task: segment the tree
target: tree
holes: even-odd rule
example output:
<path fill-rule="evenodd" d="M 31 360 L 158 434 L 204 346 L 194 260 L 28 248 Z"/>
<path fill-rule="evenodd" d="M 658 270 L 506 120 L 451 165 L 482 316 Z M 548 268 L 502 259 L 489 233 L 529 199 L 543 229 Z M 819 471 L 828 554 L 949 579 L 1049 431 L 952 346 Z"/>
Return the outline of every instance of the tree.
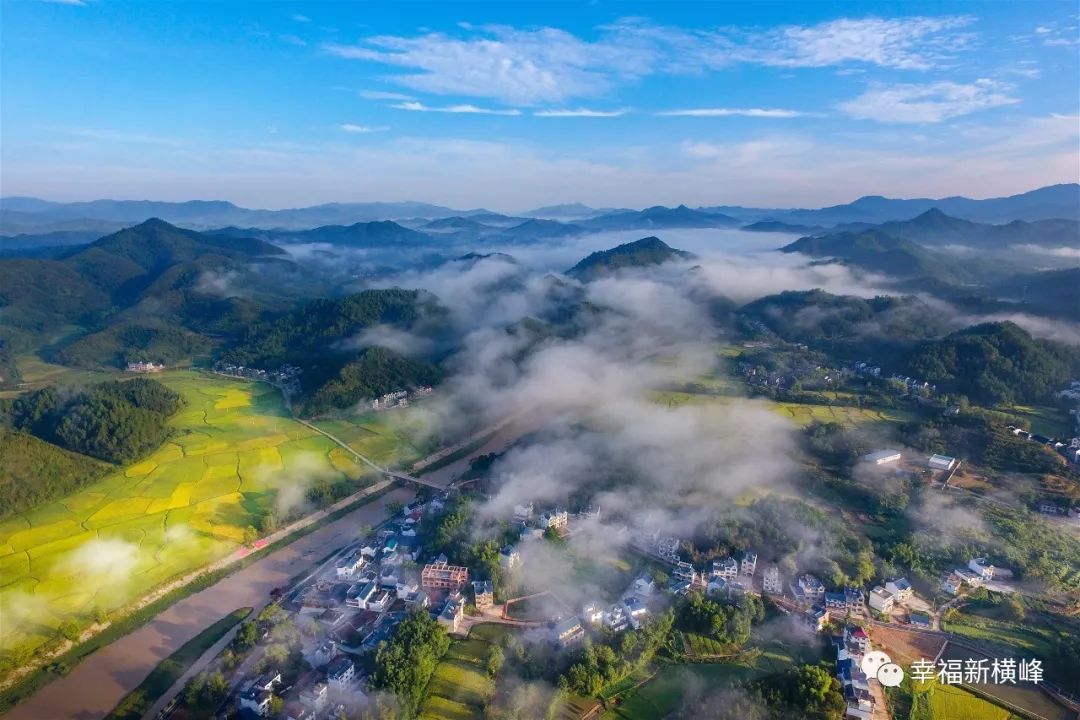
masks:
<path fill-rule="evenodd" d="M 81 630 L 79 625 L 74 619 L 69 619 L 60 623 L 58 629 L 61 635 L 70 641 L 75 642 L 78 640 L 81 634 Z"/>
<path fill-rule="evenodd" d="M 277 528 L 278 522 L 277 516 L 273 510 L 269 510 L 259 518 L 259 531 L 263 534 L 268 534 L 272 532 Z"/>
<path fill-rule="evenodd" d="M 389 690 L 399 697 L 409 711 L 414 713 L 423 697 L 424 690 L 439 661 L 450 645 L 450 640 L 443 627 L 433 620 L 426 612 L 418 611 L 409 615 L 397 628 L 389 642 L 381 643 L 376 652 L 375 669 L 372 675 L 372 682 L 375 687 Z"/>
<path fill-rule="evenodd" d="M 396 517 L 402 514 L 405 505 L 399 501 L 392 501 L 386 505 L 388 516 L 392 518 Z"/>
<path fill-rule="evenodd" d="M 245 528 L 243 535 L 243 544 L 247 546 L 252 546 L 259 536 L 259 534 L 255 527 L 250 525 Z"/>
<path fill-rule="evenodd" d="M 242 621 L 232 642 L 234 649 L 238 652 L 242 653 L 246 652 L 255 646 L 258 640 L 258 631 L 256 623 L 250 620 Z"/>
<path fill-rule="evenodd" d="M 505 658 L 502 648 L 496 645 L 492 645 L 488 651 L 486 666 L 488 675 L 493 678 L 498 674 L 504 664 Z"/>

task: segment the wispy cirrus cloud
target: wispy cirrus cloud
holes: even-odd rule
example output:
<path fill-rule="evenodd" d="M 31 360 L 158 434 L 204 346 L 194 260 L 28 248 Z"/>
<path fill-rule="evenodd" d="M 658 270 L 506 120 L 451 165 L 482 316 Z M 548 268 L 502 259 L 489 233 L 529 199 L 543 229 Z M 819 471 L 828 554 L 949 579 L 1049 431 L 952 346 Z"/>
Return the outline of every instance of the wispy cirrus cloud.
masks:
<path fill-rule="evenodd" d="M 1009 96 L 1011 86 L 988 79 L 980 79 L 967 84 L 946 81 L 922 84 L 873 85 L 857 98 L 838 104 L 839 109 L 856 119 L 867 119 L 891 123 L 934 123 L 982 110 L 1019 103 L 1019 99 Z"/>
<path fill-rule="evenodd" d="M 624 109 L 614 110 L 599 110 L 583 108 L 575 109 L 553 109 L 537 111 L 531 114 L 535 117 L 560 118 L 604 118 L 619 117 L 625 115 L 628 111 Z"/>
<path fill-rule="evenodd" d="M 372 90 L 363 90 L 358 92 L 362 98 L 372 100 L 395 101 L 411 101 L 416 100 L 414 96 L 402 93 Z"/>
<path fill-rule="evenodd" d="M 458 104 L 446 106 L 431 106 L 415 101 L 396 103 L 390 106 L 395 109 L 418 112 L 429 112 L 459 114 L 475 114 L 509 116 L 517 116 L 521 114 L 521 110 L 513 109 L 500 109 L 480 107 L 470 104 Z"/>
<path fill-rule="evenodd" d="M 657 116 L 676 117 L 732 117 L 779 118 L 793 118 L 809 116 L 815 114 L 797 110 L 774 108 L 770 109 L 760 108 L 695 108 L 687 109 L 660 111 L 653 114 Z"/>
<path fill-rule="evenodd" d="M 342 131 L 357 134 L 364 134 L 384 131 L 390 128 L 387 126 L 371 126 L 348 123 L 346 123 L 339 126 Z"/>
<path fill-rule="evenodd" d="M 506 26 L 461 25 L 461 34 L 429 33 L 412 36 L 394 35 L 371 36 L 353 45 L 325 44 L 324 51 L 342 58 L 362 60 L 405 69 L 404 73 L 388 76 L 383 79 L 420 92 L 496 99 L 512 105 L 533 105 L 601 95 L 618 86 L 650 75 L 699 73 L 744 64 L 797 68 L 836 66 L 859 63 L 894 69 L 925 70 L 938 66 L 967 44 L 970 16 L 918 17 L 874 18 L 841 19 L 809 26 L 785 26 L 766 30 L 733 28 L 691 29 L 651 24 L 634 18 L 601 27 L 596 40 L 585 40 L 565 30 L 551 27 L 524 30 Z"/>

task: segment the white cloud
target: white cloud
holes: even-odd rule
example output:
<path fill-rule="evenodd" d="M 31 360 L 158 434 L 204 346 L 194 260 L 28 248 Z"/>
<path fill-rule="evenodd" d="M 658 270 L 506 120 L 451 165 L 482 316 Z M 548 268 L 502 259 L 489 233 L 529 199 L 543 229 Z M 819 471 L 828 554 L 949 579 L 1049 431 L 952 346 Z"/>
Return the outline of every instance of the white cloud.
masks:
<path fill-rule="evenodd" d="M 369 126 L 346 123 L 339 126 L 341 130 L 349 133 L 362 134 L 385 131 L 385 130 L 389 129 L 388 126 Z"/>
<path fill-rule="evenodd" d="M 839 19 L 808 27 L 792 26 L 766 32 L 753 39 L 748 61 L 783 67 L 822 67 L 852 62 L 861 62 L 888 68 L 926 70 L 935 66 L 966 42 L 966 36 L 956 31 L 972 23 L 974 18 L 961 16 L 929 17 Z"/>
<path fill-rule="evenodd" d="M 73 6 L 86 6 L 87 4 L 86 0 L 40 0 L 38 1 L 53 4 L 57 4 Z"/>
<path fill-rule="evenodd" d="M 638 19 L 623 20 L 600 28 L 598 38 L 590 42 L 553 26 L 526 30 L 505 26 L 459 25 L 464 37 L 432 32 L 413 36 L 371 36 L 354 45 L 328 44 L 323 48 L 332 55 L 407 69 L 384 80 L 425 92 L 497 99 L 508 104 L 529 105 L 602 95 L 618 85 L 656 74 L 692 74 L 746 63 L 776 67 L 820 67 L 858 63 L 890 68 L 925 70 L 939 65 L 967 44 L 967 34 L 960 30 L 972 22 L 972 17 L 928 17 L 840 19 L 811 26 L 786 26 L 763 31 L 734 28 L 699 30 L 653 25 Z"/>
<path fill-rule="evenodd" d="M 304 15 L 300 14 L 295 14 L 291 16 L 294 21 L 299 22 L 305 23 L 310 22 L 310 18 Z"/>
<path fill-rule="evenodd" d="M 839 104 L 838 108 L 855 118 L 894 123 L 934 123 L 986 109 L 1018 103 L 1017 99 L 1007 95 L 1010 86 L 987 79 L 979 79 L 972 83 L 964 84 L 945 81 L 925 84 L 874 85 L 856 98 Z"/>
<path fill-rule="evenodd" d="M 382 91 L 367 90 L 358 92 L 360 96 L 366 99 L 373 100 L 398 101 L 410 101 L 415 100 L 415 96 L 399 93 Z"/>
<path fill-rule="evenodd" d="M 809 113 L 801 111 L 786 109 L 740 108 L 699 108 L 693 109 L 672 110 L 658 112 L 654 115 L 661 116 L 712 117 L 723 117 L 736 116 L 766 118 L 791 118 L 807 116 Z"/>
<path fill-rule="evenodd" d="M 462 114 L 477 114 L 511 116 L 517 116 L 522 113 L 516 109 L 496 109 L 479 107 L 469 104 L 460 104 L 438 107 L 430 106 L 414 101 L 393 104 L 392 108 L 403 110 L 421 112 L 432 112 Z"/>
<path fill-rule="evenodd" d="M 622 109 L 609 111 L 595 110 L 584 108 L 576 109 L 553 109 L 534 112 L 533 116 L 538 117 L 561 118 L 576 118 L 580 117 L 591 118 L 603 118 L 618 117 L 627 113 L 627 111 Z"/>

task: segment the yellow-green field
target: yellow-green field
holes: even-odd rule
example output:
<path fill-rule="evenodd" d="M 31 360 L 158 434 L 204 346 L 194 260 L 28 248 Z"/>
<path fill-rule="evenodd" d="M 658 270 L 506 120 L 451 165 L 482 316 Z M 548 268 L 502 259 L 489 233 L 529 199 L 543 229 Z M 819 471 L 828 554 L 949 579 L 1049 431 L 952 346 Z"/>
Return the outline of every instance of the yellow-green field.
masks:
<path fill-rule="evenodd" d="M 432 450 L 416 443 L 415 438 L 425 436 L 423 429 L 417 425 L 414 414 L 407 409 L 395 409 L 377 413 L 373 412 L 351 418 L 318 420 L 314 422 L 316 426 L 340 439 L 358 452 L 384 466 L 396 463 L 405 468 Z"/>
<path fill-rule="evenodd" d="M 16 390 L 9 390 L 0 392 L 0 398 L 7 398 L 14 397 L 22 392 L 39 388 L 47 384 L 56 382 L 62 379 L 69 384 L 79 384 L 105 381 L 120 373 L 97 372 L 90 370 L 80 370 L 46 362 L 36 355 L 23 355 L 16 358 L 16 366 L 20 375 L 20 387 Z"/>
<path fill-rule="evenodd" d="M 140 462 L 117 470 L 84 490 L 0 524 L 0 649 L 35 647 L 56 634 L 60 622 L 72 618 L 83 624 L 99 610 L 110 611 L 131 602 L 158 585 L 232 552 L 242 543 L 245 530 L 270 509 L 280 518 L 295 506 L 282 506 L 286 497 L 302 504 L 306 485 L 313 481 L 351 479 L 361 488 L 366 470 L 330 440 L 290 419 L 276 390 L 269 386 L 188 371 L 171 371 L 155 377 L 187 398 L 187 405 L 170 421 L 175 433 L 166 444 Z"/>
<path fill-rule="evenodd" d="M 780 403 L 774 402 L 769 404 L 775 412 L 791 419 L 800 426 L 805 426 L 815 421 L 824 422 L 834 422 L 849 426 L 870 423 L 905 422 L 914 418 L 908 411 L 897 409 L 878 409 L 794 403 Z"/>
<path fill-rule="evenodd" d="M 847 406 L 781 402 L 762 400 L 773 411 L 791 420 L 800 426 L 806 426 L 815 421 L 824 422 L 835 422 L 849 427 L 869 423 L 909 422 L 914 416 L 904 409 L 876 409 L 852 407 Z M 690 405 L 705 405 L 720 404 L 732 402 L 732 398 L 728 396 L 676 391 L 658 391 L 651 394 L 650 398 L 655 403 L 672 409 Z"/>

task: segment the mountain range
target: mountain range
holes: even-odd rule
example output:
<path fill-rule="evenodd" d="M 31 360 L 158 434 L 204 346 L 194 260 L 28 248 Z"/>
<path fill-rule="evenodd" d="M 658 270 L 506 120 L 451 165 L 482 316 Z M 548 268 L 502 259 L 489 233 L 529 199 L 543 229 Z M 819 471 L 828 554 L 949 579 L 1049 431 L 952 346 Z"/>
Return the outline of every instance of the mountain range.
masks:
<path fill-rule="evenodd" d="M 332 225 L 348 226 L 360 222 L 395 220 L 418 231 L 429 221 L 455 217 L 473 220 L 483 225 L 506 227 L 531 218 L 565 222 L 588 230 L 733 227 L 764 222 L 782 224 L 772 226 L 785 232 L 784 224 L 825 228 L 850 223 L 878 223 L 911 219 L 933 208 L 953 217 L 977 222 L 1004 223 L 1015 220 L 1032 221 L 1055 219 L 1080 220 L 1080 184 L 1053 185 L 1012 196 L 979 200 L 962 197 L 903 199 L 867 196 L 850 203 L 817 209 L 761 208 L 734 206 L 712 206 L 693 209 L 683 205 L 673 208 L 658 206 L 640 210 L 594 208 L 578 203 L 537 208 L 514 217 L 482 209 L 458 210 L 423 202 L 330 203 L 302 208 L 272 210 L 243 208 L 229 202 L 219 200 L 175 202 L 135 200 L 104 200 L 64 203 L 26 197 L 0 198 L 0 232 L 7 246 L 16 235 L 91 231 L 105 233 L 154 217 L 191 229 L 238 227 L 285 230 L 303 230 Z"/>

